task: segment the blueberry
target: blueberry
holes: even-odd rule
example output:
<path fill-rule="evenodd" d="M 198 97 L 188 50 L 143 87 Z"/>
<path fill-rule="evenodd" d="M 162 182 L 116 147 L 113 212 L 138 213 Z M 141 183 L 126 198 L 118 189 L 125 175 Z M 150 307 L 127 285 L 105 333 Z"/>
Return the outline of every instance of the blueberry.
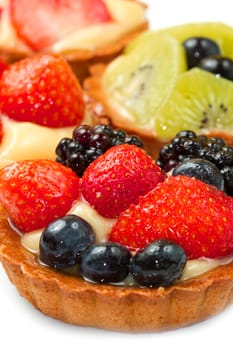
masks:
<path fill-rule="evenodd" d="M 64 269 L 73 266 L 79 262 L 81 253 L 95 242 L 95 236 L 92 227 L 83 219 L 75 215 L 69 215 L 58 219 L 49 224 L 47 228 L 45 228 L 41 235 L 39 247 L 39 260 L 43 263 L 57 269 Z"/>
<path fill-rule="evenodd" d="M 173 176 L 182 175 L 188 176 L 190 177 L 194 177 L 204 182 L 212 185 L 223 191 L 224 189 L 224 179 L 218 168 L 211 162 L 207 160 L 196 158 L 195 158 L 188 160 L 184 161 L 176 166 L 173 170 L 172 173 Z"/>
<path fill-rule="evenodd" d="M 169 240 L 163 239 L 153 242 L 137 252 L 132 259 L 130 269 L 131 274 L 137 283 L 142 286 L 153 287 L 166 286 L 170 286 L 177 280 L 181 277 L 183 270 L 187 260 L 186 255 L 182 247 L 175 243 Z"/>
<path fill-rule="evenodd" d="M 191 37 L 184 41 L 183 44 L 186 54 L 188 67 L 189 69 L 197 65 L 200 60 L 206 57 L 216 55 L 220 55 L 220 51 L 219 47 L 216 42 L 208 38 L 204 37 Z"/>
<path fill-rule="evenodd" d="M 129 251 L 125 246 L 115 243 L 109 242 L 99 244 L 95 244 L 86 250 L 82 255 L 80 266 L 80 273 L 83 278 L 99 283 L 116 283 L 121 281 L 126 278 L 129 272 L 129 267 L 131 255 Z"/>
<path fill-rule="evenodd" d="M 222 77 L 231 81 L 233 81 L 233 60 L 231 59 L 219 56 L 215 56 L 217 57 L 207 57 L 199 61 L 198 66 L 200 68 L 216 75 Z"/>

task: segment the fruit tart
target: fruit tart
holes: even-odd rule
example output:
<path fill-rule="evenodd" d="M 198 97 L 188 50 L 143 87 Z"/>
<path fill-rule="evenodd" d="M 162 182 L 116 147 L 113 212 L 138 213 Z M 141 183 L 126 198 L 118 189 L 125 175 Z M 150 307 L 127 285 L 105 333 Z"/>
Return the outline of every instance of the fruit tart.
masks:
<path fill-rule="evenodd" d="M 225 144 L 223 139 L 204 136 L 189 130 L 180 131 L 155 161 L 145 151 L 140 140 L 104 124 L 93 127 L 82 125 L 75 128 L 71 140 L 61 140 L 57 147 L 57 160 L 21 160 L 0 169 L 0 259 L 11 281 L 25 298 L 44 314 L 72 324 L 124 331 L 156 331 L 186 326 L 205 319 L 223 310 L 233 299 L 232 289 L 233 283 L 233 202 L 229 175 L 233 168 L 233 148 Z M 71 168 L 71 154 L 65 151 L 70 148 L 77 155 L 89 160 L 85 166 L 79 161 L 76 168 Z M 215 154 L 212 160 L 207 160 L 207 147 Z"/>
<path fill-rule="evenodd" d="M 21 0 L 3 0 L 1 4 L 0 41 L 0 52 L 10 61 L 40 52 L 55 53 L 63 55 L 71 64 L 78 77 L 81 79 L 88 74 L 88 67 L 95 62 L 108 62 L 119 53 L 128 42 L 139 33 L 146 29 L 148 25 L 145 12 L 147 6 L 136 0 L 75 0 L 63 1 L 45 0 L 41 1 Z"/>
<path fill-rule="evenodd" d="M 105 116 L 109 123 L 115 126 L 124 128 L 141 136 L 148 151 L 153 155 L 157 155 L 160 146 L 171 140 L 177 132 L 183 129 L 190 129 L 198 133 L 214 135 L 220 135 L 232 142 L 233 111 L 232 107 L 233 77 L 233 53 L 232 48 L 233 28 L 223 23 L 196 23 L 186 24 L 160 30 L 144 32 L 129 44 L 121 55 L 108 65 L 96 65 L 92 67 L 92 76 L 86 79 L 84 86 L 89 98 L 89 108 L 96 120 L 101 116 Z"/>
<path fill-rule="evenodd" d="M 86 120 L 85 113 L 85 104 L 83 91 L 78 80 L 65 59 L 61 56 L 53 54 L 38 54 L 31 57 L 25 58 L 9 65 L 3 59 L 0 63 L 0 160 L 0 167 L 6 163 L 22 159 L 46 158 L 50 159 L 54 159 L 54 150 L 58 142 L 61 138 L 71 136 L 73 128 Z"/>

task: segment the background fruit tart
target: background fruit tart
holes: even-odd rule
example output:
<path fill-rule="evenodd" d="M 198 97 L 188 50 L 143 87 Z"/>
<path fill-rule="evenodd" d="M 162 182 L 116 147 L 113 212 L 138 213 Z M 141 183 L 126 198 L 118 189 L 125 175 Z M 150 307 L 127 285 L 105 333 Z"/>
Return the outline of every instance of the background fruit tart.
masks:
<path fill-rule="evenodd" d="M 39 52 L 49 52 L 61 54 L 68 59 L 80 79 L 87 74 L 88 67 L 90 63 L 102 61 L 108 62 L 121 51 L 124 46 L 134 37 L 139 33 L 147 28 L 146 10 L 146 6 L 137 1 L 125 0 L 103 0 L 69 1 L 65 3 L 61 1 L 53 1 L 3 0 L 1 4 L 0 41 L 0 51 L 8 60 L 13 60 L 27 56 Z"/>
<path fill-rule="evenodd" d="M 189 23 L 143 33 L 128 45 L 121 56 L 117 58 L 109 65 L 97 65 L 92 67 L 92 76 L 84 82 L 85 89 L 90 98 L 89 106 L 94 118 L 104 116 L 114 125 L 136 133 L 142 137 L 149 152 L 156 154 L 160 146 L 170 140 L 178 132 L 182 129 L 190 129 L 199 133 L 225 136 L 228 141 L 232 140 L 232 92 L 233 62 L 232 41 L 233 27 L 221 23 L 211 22 Z"/>

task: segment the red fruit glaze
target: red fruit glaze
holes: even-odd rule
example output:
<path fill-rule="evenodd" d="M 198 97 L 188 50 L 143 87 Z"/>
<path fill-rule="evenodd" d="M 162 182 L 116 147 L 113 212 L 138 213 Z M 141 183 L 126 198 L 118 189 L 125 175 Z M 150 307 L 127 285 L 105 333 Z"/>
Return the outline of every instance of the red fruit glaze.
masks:
<path fill-rule="evenodd" d="M 13 25 L 19 37 L 23 40 L 34 50 L 40 50 L 49 46 L 63 38 L 69 36 L 69 34 L 83 28 L 96 24 L 111 21 L 111 16 L 105 4 L 102 0 L 20 0 L 10 0 L 10 14 Z"/>
<path fill-rule="evenodd" d="M 0 55 L 0 78 L 3 72 L 8 66 L 8 65 L 2 57 Z M 1 142 L 3 134 L 3 127 L 1 117 L 0 118 L 0 142 Z M 1 14 L 1 8 L 0 10 L 0 16 Z"/>
<path fill-rule="evenodd" d="M 0 55 L 0 78 L 2 74 L 5 69 L 8 68 L 8 65 L 2 57 Z M 1 142 L 3 134 L 3 126 L 1 116 L 0 118 L 0 142 Z M 1 14 L 1 8 L 0 10 L 0 16 Z"/>
<path fill-rule="evenodd" d="M 64 216 L 71 207 L 74 201 L 80 197 L 80 181 L 76 174 L 70 169 L 54 161 L 48 160 L 27 160 L 14 163 L 0 170 L 0 200 L 7 211 L 12 222 L 17 228 L 23 232 L 27 232 L 47 226 L 50 222 L 59 217 Z"/>
<path fill-rule="evenodd" d="M 1 76 L 3 72 L 8 66 L 8 65 L 2 57 L 0 55 L 0 76 Z"/>
<path fill-rule="evenodd" d="M 129 247 L 134 251 L 157 239 L 166 238 L 173 240 L 182 246 L 186 253 L 189 259 L 201 257 L 203 256 L 213 258 L 224 256 L 233 253 L 233 198 L 228 196 L 223 192 L 212 186 L 206 184 L 196 179 L 183 176 L 169 177 L 169 178 L 139 200 L 139 205 L 132 205 L 124 212 L 119 217 L 109 236 L 109 240 L 121 243 Z"/>
<path fill-rule="evenodd" d="M 106 217 L 112 218 L 116 217 L 132 203 L 137 203 L 139 196 L 143 195 L 152 189 L 160 182 L 164 180 L 165 176 L 161 169 L 155 163 L 149 155 L 145 151 L 138 147 L 133 145 L 123 144 L 124 145 L 115 146 L 111 148 L 101 156 L 91 163 L 84 173 L 82 180 L 82 193 L 85 199 L 102 215 Z"/>
<path fill-rule="evenodd" d="M 36 55 L 32 57 L 26 58 L 13 64 L 3 72 L 0 82 L 0 111 L 15 120 L 32 122 L 41 125 L 52 127 L 74 126 L 80 123 L 84 114 L 84 106 L 83 94 L 79 82 L 71 70 L 68 64 L 62 57 L 50 54 L 45 54 L 41 55 Z"/>

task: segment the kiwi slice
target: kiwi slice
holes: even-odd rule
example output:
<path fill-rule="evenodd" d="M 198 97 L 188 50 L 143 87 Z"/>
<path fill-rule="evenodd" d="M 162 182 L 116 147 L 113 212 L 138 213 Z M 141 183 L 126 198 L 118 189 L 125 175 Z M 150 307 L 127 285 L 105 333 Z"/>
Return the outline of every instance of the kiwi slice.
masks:
<path fill-rule="evenodd" d="M 224 132 L 229 134 L 231 129 L 233 135 L 233 82 L 214 75 L 198 68 L 194 68 L 179 75 L 177 79 L 172 93 L 167 101 L 157 114 L 155 127 L 157 136 L 163 140 L 170 139 L 177 133 L 182 130 L 187 129 L 200 133 Z"/>
<path fill-rule="evenodd" d="M 207 37 L 215 41 L 219 46 L 223 55 L 229 58 L 233 58 L 233 47 L 232 43 L 233 33 L 233 27 L 227 25 L 220 22 L 202 22 L 198 23 L 192 23 L 179 25 L 170 27 L 156 31 L 148 31 L 143 33 L 128 45 L 127 50 L 128 51 L 134 50 L 136 46 L 141 44 L 144 41 L 150 40 L 151 35 L 165 33 L 170 35 L 177 39 L 181 43 L 188 38 L 192 37 L 199 36 Z"/>
<path fill-rule="evenodd" d="M 114 60 L 107 68 L 103 76 L 102 82 L 104 92 L 107 97 L 107 103 L 112 110 L 117 111 L 118 116 L 114 121 L 117 126 L 130 126 L 130 129 L 138 132 L 151 134 L 154 129 L 155 117 L 157 111 L 170 95 L 177 77 L 180 73 L 186 70 L 186 61 L 184 51 L 178 41 L 172 37 L 166 34 L 156 35 L 151 35 L 150 39 L 143 42 L 138 46 Z"/>

